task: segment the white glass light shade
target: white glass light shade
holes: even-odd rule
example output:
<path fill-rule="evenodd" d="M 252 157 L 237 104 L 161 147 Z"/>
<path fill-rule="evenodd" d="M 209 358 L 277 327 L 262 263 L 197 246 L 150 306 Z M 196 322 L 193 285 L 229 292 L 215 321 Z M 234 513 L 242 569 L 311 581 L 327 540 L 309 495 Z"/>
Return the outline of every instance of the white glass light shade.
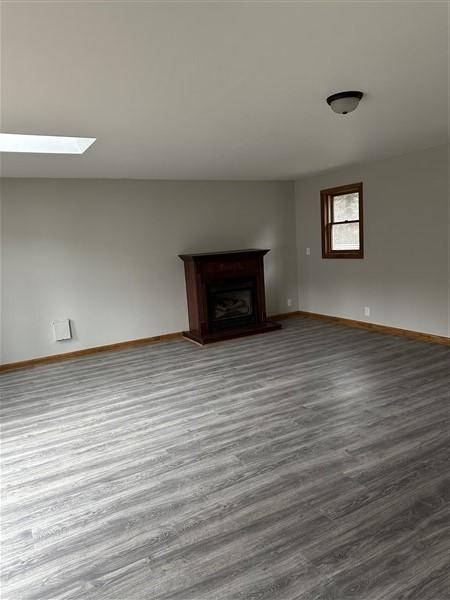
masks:
<path fill-rule="evenodd" d="M 332 109 L 335 113 L 342 114 L 346 114 L 356 109 L 359 103 L 359 98 L 353 98 L 349 97 L 347 98 L 343 98 L 332 101 L 330 105 Z"/>

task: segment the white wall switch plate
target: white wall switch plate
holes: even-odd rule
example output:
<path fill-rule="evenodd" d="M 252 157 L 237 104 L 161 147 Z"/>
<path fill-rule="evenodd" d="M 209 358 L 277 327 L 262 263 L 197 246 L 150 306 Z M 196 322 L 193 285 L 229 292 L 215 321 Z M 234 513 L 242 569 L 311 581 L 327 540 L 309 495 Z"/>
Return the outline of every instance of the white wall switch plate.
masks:
<path fill-rule="evenodd" d="M 311 254 L 310 249 L 308 246 L 306 249 L 306 255 L 310 256 L 309 255 Z"/>
<path fill-rule="evenodd" d="M 287 299 L 287 306 L 290 307 L 292 306 L 292 299 L 288 298 L 290 299 Z"/>
<path fill-rule="evenodd" d="M 364 315 L 366 316 L 370 316 L 370 307 L 366 306 L 365 308 L 364 306 Z"/>
<path fill-rule="evenodd" d="M 54 341 L 60 341 L 70 339 L 72 338 L 70 323 L 69 319 L 65 319 L 61 320 L 56 320 L 52 322 L 54 337 Z"/>

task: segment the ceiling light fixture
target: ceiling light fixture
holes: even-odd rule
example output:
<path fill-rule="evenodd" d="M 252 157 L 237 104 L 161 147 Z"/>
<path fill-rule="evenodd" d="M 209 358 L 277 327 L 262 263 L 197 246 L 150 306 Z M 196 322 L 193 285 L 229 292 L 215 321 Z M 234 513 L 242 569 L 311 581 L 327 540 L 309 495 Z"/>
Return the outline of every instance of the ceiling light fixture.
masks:
<path fill-rule="evenodd" d="M 342 114 L 348 114 L 356 109 L 360 101 L 363 96 L 363 93 L 359 91 L 344 91 L 346 92 L 341 92 L 331 95 L 327 98 L 327 102 L 335 113 Z"/>
<path fill-rule="evenodd" d="M 96 138 L 69 137 L 57 136 L 33 135 L 0 133 L 0 152 L 40 153 L 57 154 L 83 154 L 96 140 Z"/>

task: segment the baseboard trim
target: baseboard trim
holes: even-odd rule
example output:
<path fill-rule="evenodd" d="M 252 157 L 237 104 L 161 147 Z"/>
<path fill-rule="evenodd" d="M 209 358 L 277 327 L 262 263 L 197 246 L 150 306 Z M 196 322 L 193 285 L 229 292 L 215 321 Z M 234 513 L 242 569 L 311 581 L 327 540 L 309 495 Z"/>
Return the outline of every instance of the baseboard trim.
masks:
<path fill-rule="evenodd" d="M 317 313 L 299 310 L 270 316 L 269 319 L 276 321 L 299 317 L 304 317 L 326 321 L 342 325 L 404 337 L 443 345 L 450 346 L 450 338 L 446 337 L 372 323 Z M 98 353 L 118 350 L 170 340 L 183 338 L 182 332 L 175 332 L 156 336 L 143 338 L 69 352 L 10 363 L 0 365 L 0 372 L 32 367 Z"/>
<path fill-rule="evenodd" d="M 322 320 L 352 327 L 389 334 L 432 343 L 450 346 L 450 339 L 449 337 L 420 332 L 373 323 L 355 320 L 305 311 L 297 311 L 295 315 L 315 319 Z"/>
<path fill-rule="evenodd" d="M 273 321 L 284 320 L 297 317 L 301 315 L 299 311 L 292 311 L 294 312 L 282 313 L 274 315 L 271 315 L 267 318 Z"/>
<path fill-rule="evenodd" d="M 0 372 L 29 367 L 56 362 L 93 354 L 124 349 L 144 345 L 181 338 L 183 332 L 175 332 L 157 336 L 149 337 L 111 344 L 88 348 L 70 352 L 42 357 L 0 365 Z"/>
<path fill-rule="evenodd" d="M 175 339 L 183 338 L 183 331 L 172 333 L 126 341 L 112 344 L 83 349 L 75 351 L 20 361 L 12 363 L 0 364 L 0 372 L 3 372 L 17 369 L 34 367 L 39 365 L 52 363 L 97 353 L 120 350 L 137 346 L 155 343 Z M 293 317 L 298 316 L 297 312 L 279 314 L 269 319 L 281 320 Z"/>

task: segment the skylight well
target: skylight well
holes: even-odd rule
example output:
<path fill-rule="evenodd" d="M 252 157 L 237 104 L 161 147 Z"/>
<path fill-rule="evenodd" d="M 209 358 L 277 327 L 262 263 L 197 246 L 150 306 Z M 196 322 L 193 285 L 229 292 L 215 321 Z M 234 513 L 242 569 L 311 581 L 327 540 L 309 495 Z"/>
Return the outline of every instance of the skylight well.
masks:
<path fill-rule="evenodd" d="M 69 154 L 83 154 L 96 140 L 96 138 L 53 136 L 2 133 L 1 133 L 0 134 L 0 152 L 23 153 Z"/>

